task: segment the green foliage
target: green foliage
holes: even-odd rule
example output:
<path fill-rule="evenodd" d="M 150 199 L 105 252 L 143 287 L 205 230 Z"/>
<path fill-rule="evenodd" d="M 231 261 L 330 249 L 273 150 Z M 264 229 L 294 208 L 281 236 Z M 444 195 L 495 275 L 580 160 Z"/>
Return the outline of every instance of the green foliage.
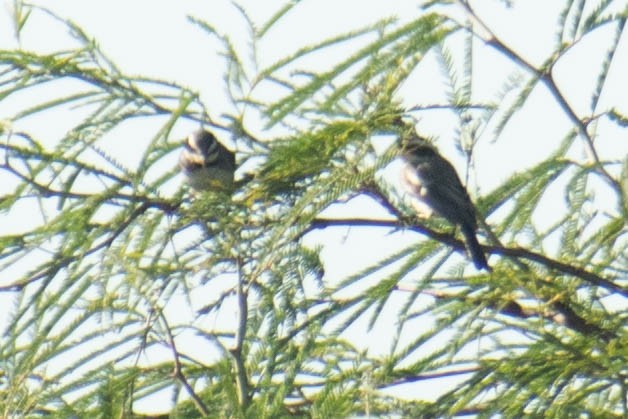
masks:
<path fill-rule="evenodd" d="M 267 160 L 260 171 L 259 178 L 260 186 L 264 191 L 265 196 L 272 197 L 282 193 L 299 192 L 300 181 L 310 180 L 324 173 L 335 160 L 342 161 L 341 156 L 336 155 L 350 143 L 363 140 L 368 136 L 368 129 L 353 122 L 334 122 L 320 130 L 303 134 L 297 138 L 282 140 L 276 140 L 276 144 L 269 153 Z"/>
<path fill-rule="evenodd" d="M 222 45 L 230 110 L 212 110 L 222 118 L 214 121 L 194 90 L 173 83 L 125 74 L 80 27 L 46 10 L 15 1 L 14 18 L 16 37 L 39 28 L 29 26 L 34 14 L 72 32 L 75 47 L 44 54 L 20 49 L 0 50 L 0 100 L 20 103 L 0 124 L 2 192 L 0 210 L 9 221 L 0 238 L 0 295 L 11 302 L 0 348 L 0 414 L 4 417 L 142 417 L 142 402 L 170 400 L 170 417 L 280 418 L 285 417 L 449 417 L 466 414 L 512 417 L 623 417 L 628 416 L 626 311 L 628 159 L 602 157 L 596 126 L 624 129 L 628 119 L 618 102 L 601 109 L 627 16 L 610 11 L 612 0 L 583 9 L 583 1 L 566 1 L 557 19 L 555 50 L 537 67 L 493 33 L 467 1 L 431 1 L 404 22 L 390 18 L 308 45 L 265 66 L 257 62 L 266 39 L 301 4 L 289 2 L 261 24 L 236 5 L 249 30 L 251 51 L 241 51 L 230 37 L 196 16 L 189 22 Z M 396 148 L 376 150 L 377 137 L 405 135 L 440 111 L 451 117 L 439 145 L 452 141 L 470 164 L 481 145 L 501 142 L 541 88 L 568 122 L 562 141 L 548 137 L 541 159 L 499 181 L 493 190 L 476 199 L 493 273 L 475 272 L 458 254 L 464 245 L 442 220 L 415 218 L 381 174 L 397 154 Z M 186 120 L 201 121 L 233 136 L 240 166 L 249 168 L 235 189 L 196 193 L 175 186 L 175 155 L 182 145 L 171 132 Z M 590 95 L 590 114 L 582 115 L 572 108 L 554 69 L 566 55 L 605 25 L 614 29 Z M 475 54 L 478 48 L 496 49 L 510 63 L 508 74 L 499 73 L 502 92 L 490 103 L 477 103 Z M 406 110 L 401 100 L 422 95 L 404 88 L 429 63 L 430 56 L 438 61 L 447 103 L 418 104 Z M 376 257 L 346 252 L 336 258 L 362 264 L 350 272 L 338 270 L 326 252 L 339 231 L 350 245 L 354 233 L 378 252 Z M 34 120 L 72 110 L 64 135 L 49 139 L 32 125 Z M 321 71 L 303 70 L 301 60 L 351 44 L 344 56 Z M 141 119 L 145 144 L 133 168 L 121 159 L 132 141 L 124 134 Z M 541 216 L 557 195 L 565 208 L 553 210 L 549 226 Z M 244 115 L 259 114 L 265 129 L 253 130 Z M 277 87 L 273 98 L 257 96 L 259 87 Z M 450 16 L 465 16 L 475 24 L 464 28 Z M 345 216 L 332 215 L 340 206 Z"/>

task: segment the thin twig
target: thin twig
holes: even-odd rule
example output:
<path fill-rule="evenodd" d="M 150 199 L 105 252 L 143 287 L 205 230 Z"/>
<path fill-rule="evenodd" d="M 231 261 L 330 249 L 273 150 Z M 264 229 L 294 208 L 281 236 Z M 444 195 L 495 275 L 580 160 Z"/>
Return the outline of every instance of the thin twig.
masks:
<path fill-rule="evenodd" d="M 247 297 L 247 293 L 244 289 L 243 278 L 240 268 L 240 264 L 238 261 L 238 278 L 237 291 L 238 313 L 238 325 L 235 337 L 235 346 L 230 351 L 234 361 L 236 372 L 236 383 L 240 405 L 243 412 L 247 408 L 249 401 L 248 381 L 242 352 L 245 339 L 248 313 Z"/>
<path fill-rule="evenodd" d="M 587 123 L 579 118 L 562 93 L 554 81 L 552 74 L 552 69 L 560 55 L 554 58 L 553 62 L 545 69 L 539 69 L 518 54 L 498 38 L 495 34 L 488 26 L 475 12 L 467 0 L 460 0 L 458 1 L 471 17 L 488 34 L 489 38 L 485 39 L 473 32 L 488 45 L 492 47 L 528 70 L 544 83 L 561 108 L 578 129 L 585 141 L 593 159 L 603 178 L 618 192 L 622 191 L 620 183 L 610 175 L 602 164 L 594 144 L 593 139 L 587 130 Z"/>
<path fill-rule="evenodd" d="M 82 253 L 65 256 L 57 255 L 48 263 L 48 267 L 39 273 L 35 273 L 25 280 L 20 282 L 0 287 L 0 291 L 21 291 L 29 284 L 45 278 L 51 278 L 59 271 L 74 262 L 105 248 L 110 247 L 113 242 L 117 239 L 132 222 L 146 211 L 150 207 L 146 204 L 141 204 L 124 220 L 100 243 Z"/>
<path fill-rule="evenodd" d="M 450 371 L 430 373 L 420 374 L 412 376 L 406 376 L 398 380 L 388 383 L 386 383 L 386 387 L 398 385 L 403 384 L 414 383 L 422 381 L 456 376 L 470 374 L 475 373 L 479 371 L 479 367 L 469 367 L 465 368 L 462 368 Z"/>
<path fill-rule="evenodd" d="M 159 315 L 164 325 L 168 339 L 168 344 L 172 352 L 174 361 L 174 368 L 173 375 L 184 387 L 193 401 L 197 409 L 205 416 L 209 416 L 209 411 L 200 397 L 196 393 L 185 377 L 182 370 L 182 366 L 179 353 L 176 346 L 172 332 L 165 316 L 160 311 Z"/>
<path fill-rule="evenodd" d="M 539 309 L 524 306 L 513 300 L 508 301 L 489 302 L 488 307 L 493 310 L 503 315 L 523 319 L 534 317 L 542 318 L 562 326 L 566 327 L 586 336 L 596 335 L 607 341 L 617 337 L 614 332 L 604 329 L 589 321 L 577 313 L 566 303 L 562 301 L 551 301 L 547 303 L 547 307 Z M 471 303 L 480 303 L 479 299 L 469 297 L 465 295 L 459 295 L 438 290 L 422 290 L 421 293 L 443 300 L 453 299 Z M 402 287 L 398 286 L 396 290 L 415 292 L 407 287 Z"/>

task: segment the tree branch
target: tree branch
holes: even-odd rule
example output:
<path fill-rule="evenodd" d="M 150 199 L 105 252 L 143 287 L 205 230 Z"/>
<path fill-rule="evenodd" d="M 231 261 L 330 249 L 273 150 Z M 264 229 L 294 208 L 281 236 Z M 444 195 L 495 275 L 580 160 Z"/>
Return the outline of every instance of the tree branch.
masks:
<path fill-rule="evenodd" d="M 617 337 L 616 333 L 602 328 L 581 316 L 563 301 L 550 301 L 546 303 L 547 307 L 538 309 L 529 307 L 525 307 L 514 300 L 508 301 L 489 301 L 487 306 L 491 309 L 503 315 L 523 319 L 534 317 L 539 317 L 568 328 L 586 336 L 596 335 L 607 341 Z M 423 294 L 429 295 L 437 299 L 454 299 L 475 304 L 479 299 L 466 296 L 443 292 L 439 290 L 421 290 Z M 412 289 L 397 287 L 398 290 L 404 291 L 415 292 Z"/>
<path fill-rule="evenodd" d="M 557 102 L 560 107 L 576 127 L 584 139 L 588 147 L 587 147 L 601 175 L 611 186 L 616 192 L 621 192 L 622 188 L 618 181 L 611 176 L 601 162 L 592 138 L 588 132 L 586 122 L 580 119 L 554 81 L 552 74 L 553 67 L 557 61 L 558 55 L 550 63 L 547 68 L 539 69 L 518 54 L 496 36 L 488 26 L 475 12 L 467 0 L 459 0 L 458 2 L 467 12 L 472 19 L 479 24 L 489 37 L 488 39 L 480 38 L 488 45 L 500 52 L 513 61 L 528 70 L 544 83 Z"/>
<path fill-rule="evenodd" d="M 46 185 L 41 184 L 19 172 L 11 166 L 6 164 L 0 164 L 0 168 L 3 168 L 34 188 L 45 197 L 56 197 L 68 199 L 79 199 L 84 200 L 99 196 L 94 193 L 87 194 L 53 189 Z M 118 199 L 123 201 L 140 203 L 149 207 L 157 208 L 169 213 L 176 211 L 180 207 L 180 202 L 172 202 L 164 199 L 154 198 L 142 195 L 130 195 L 119 193 L 106 193 L 101 196 L 105 199 Z"/>
<path fill-rule="evenodd" d="M 529 250 L 517 247 L 493 246 L 482 245 L 482 249 L 487 253 L 527 259 L 541 264 L 551 269 L 579 278 L 596 286 L 601 287 L 628 297 L 628 288 L 622 287 L 583 268 L 570 265 Z M 308 227 L 303 231 L 302 236 L 314 230 L 332 227 L 382 227 L 396 230 L 403 229 L 411 230 L 431 238 L 462 252 L 465 250 L 464 242 L 449 234 L 439 232 L 423 225 L 415 224 L 411 225 L 398 220 L 380 220 L 356 218 L 348 219 L 324 219 L 320 218 L 312 221 Z"/>
<path fill-rule="evenodd" d="M 174 367 L 173 376 L 182 384 L 192 399 L 196 407 L 204 416 L 208 416 L 210 412 L 200 397 L 196 393 L 188 381 L 183 373 L 179 353 L 176 346 L 172 332 L 165 316 L 160 311 L 159 315 L 164 324 L 168 339 L 168 345 L 173 353 Z"/>
<path fill-rule="evenodd" d="M 239 400 L 243 413 L 246 409 L 249 402 L 249 397 L 248 380 L 245 367 L 245 363 L 242 354 L 246 332 L 248 314 L 247 293 L 244 289 L 243 282 L 244 281 L 240 269 L 240 263 L 238 263 L 238 281 L 236 293 L 238 305 L 238 324 L 235 336 L 235 347 L 229 350 L 234 360 L 236 375 L 236 382 Z"/>
<path fill-rule="evenodd" d="M 410 376 L 405 376 L 405 374 L 403 371 L 397 372 L 404 376 L 404 377 L 398 380 L 390 382 L 385 384 L 385 387 L 394 386 L 403 384 L 414 383 L 422 381 L 435 379 L 442 378 L 453 377 L 461 375 L 471 374 L 479 371 L 479 367 L 470 367 L 466 368 L 462 368 L 450 371 L 429 373 L 422 374 Z"/>

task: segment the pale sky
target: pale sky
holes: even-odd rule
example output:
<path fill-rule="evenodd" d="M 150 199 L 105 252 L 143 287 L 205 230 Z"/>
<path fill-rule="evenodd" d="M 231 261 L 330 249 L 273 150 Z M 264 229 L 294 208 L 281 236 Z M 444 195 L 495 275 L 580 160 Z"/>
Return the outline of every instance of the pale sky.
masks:
<path fill-rule="evenodd" d="M 77 0 L 39 1 L 33 3 L 49 7 L 56 13 L 81 25 L 124 72 L 175 81 L 199 92 L 212 116 L 218 119 L 222 112 L 230 112 L 221 82 L 224 67 L 216 54 L 217 43 L 188 21 L 186 15 L 192 15 L 213 24 L 224 33 L 228 33 L 243 52 L 247 50 L 248 35 L 241 16 L 229 1 L 116 0 L 104 2 Z M 468 186 L 471 192 L 488 193 L 514 172 L 523 170 L 553 149 L 566 133 L 570 124 L 545 90 L 537 87 L 521 113 L 514 118 L 496 143 L 489 128 L 475 153 L 475 166 Z M 406 21 L 416 16 L 416 1 L 304 0 L 278 25 L 259 46 L 258 57 L 261 67 L 266 66 L 304 46 L 353 29 L 387 16 Z M 478 11 L 493 30 L 534 64 L 540 65 L 554 49 L 554 31 L 561 2 L 530 0 L 515 2 L 517 9 L 509 11 L 499 2 L 476 1 Z M 362 266 L 415 239 L 413 235 L 390 235 L 382 231 L 337 231 L 313 234 L 306 240 L 311 244 L 324 243 L 323 255 L 329 278 L 341 278 L 355 272 Z M 582 115 L 587 113 L 592 88 L 605 52 L 598 45 L 608 45 L 612 32 L 603 28 L 565 57 L 553 74 L 569 101 Z M 494 101 L 512 65 L 496 52 L 478 44 L 476 62 L 477 76 L 474 80 L 475 98 L 479 101 Z M 27 23 L 21 43 L 23 48 L 40 52 L 51 52 L 72 46 L 72 41 L 59 24 L 43 14 L 34 13 Z M 415 73 L 399 93 L 408 108 L 418 103 L 445 103 L 441 85 L 436 59 L 428 57 L 422 69 Z M 628 40 L 624 39 L 610 78 L 602 103 L 621 104 L 624 114 L 628 114 L 628 89 L 622 79 L 628 72 Z M 43 115 L 16 123 L 16 128 L 33 132 L 51 144 L 71 126 L 72 117 L 68 112 L 67 119 Z M 124 153 L 115 154 L 123 164 L 133 167 L 153 133 L 147 135 L 138 127 L 124 131 L 127 137 L 111 141 L 112 153 L 120 143 L 125 143 Z M 604 140 L 601 156 L 626 156 L 628 149 L 625 132 L 603 124 L 599 133 Z M 313 59 L 300 61 L 299 65 L 310 70 L 324 70 L 354 49 L 356 45 L 343 45 Z M 284 1 L 238 1 L 259 25 L 273 14 Z M 446 128 L 451 116 L 435 113 L 422 115 L 420 126 L 431 134 L 451 137 L 452 131 Z M 0 10 L 0 49 L 15 48 L 9 11 L 12 1 L 2 0 L 5 7 Z M 367 335 L 372 353 L 386 353 L 386 321 L 395 322 L 392 312 Z M 441 151 L 453 162 L 462 177 L 466 171 L 465 161 L 450 141 L 440 144 Z M 23 98 L 0 102 L 0 120 L 10 117 Z M 183 137 L 197 125 L 190 122 L 176 125 L 172 140 Z M 609 192 L 600 184 L 596 202 L 605 212 L 615 210 L 604 200 Z M 550 225 L 560 212 L 550 210 L 538 219 L 539 225 Z M 546 209 L 564 208 L 562 195 L 558 194 L 546 203 Z M 262 123 L 252 117 L 246 121 L 253 127 L 260 128 Z M 260 93 L 272 97 L 277 92 L 265 91 Z M 0 294 L 0 302 L 8 297 Z M 431 396 L 426 387 L 425 398 Z M 228 322 L 228 313 L 221 321 Z M 178 308 L 172 307 L 172 316 Z M 58 92 L 45 92 L 53 96 Z"/>

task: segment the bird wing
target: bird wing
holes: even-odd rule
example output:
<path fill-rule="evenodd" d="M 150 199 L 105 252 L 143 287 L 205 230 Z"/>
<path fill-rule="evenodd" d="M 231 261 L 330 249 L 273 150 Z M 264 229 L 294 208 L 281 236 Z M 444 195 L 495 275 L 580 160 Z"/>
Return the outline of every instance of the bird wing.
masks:
<path fill-rule="evenodd" d="M 437 160 L 426 163 L 422 163 L 418 164 L 416 169 L 417 175 L 420 179 L 424 188 L 423 196 L 427 203 L 439 214 L 454 224 L 465 224 L 473 228 L 476 228 L 475 211 L 466 190 L 462 184 L 453 166 L 439 155 Z"/>

